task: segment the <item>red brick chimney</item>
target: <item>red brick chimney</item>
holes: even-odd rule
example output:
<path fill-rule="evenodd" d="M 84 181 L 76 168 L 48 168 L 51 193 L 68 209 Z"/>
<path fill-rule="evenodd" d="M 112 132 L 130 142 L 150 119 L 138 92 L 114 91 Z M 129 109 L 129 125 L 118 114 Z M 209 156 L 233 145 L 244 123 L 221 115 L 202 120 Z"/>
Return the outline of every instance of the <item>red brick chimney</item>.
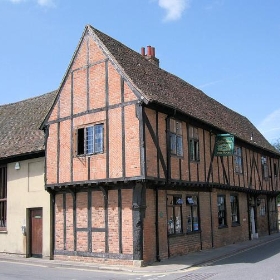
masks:
<path fill-rule="evenodd" d="M 155 48 L 150 46 L 147 46 L 147 55 L 145 52 L 145 48 L 143 47 L 141 48 L 141 52 L 142 56 L 143 56 L 149 61 L 159 67 L 159 59 L 155 57 Z"/>

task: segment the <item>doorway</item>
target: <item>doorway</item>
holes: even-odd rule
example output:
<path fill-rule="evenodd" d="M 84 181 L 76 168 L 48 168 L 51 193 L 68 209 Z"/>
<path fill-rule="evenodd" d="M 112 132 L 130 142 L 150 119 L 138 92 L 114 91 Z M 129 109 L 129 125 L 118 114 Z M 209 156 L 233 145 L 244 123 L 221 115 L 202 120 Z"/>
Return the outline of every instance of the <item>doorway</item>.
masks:
<path fill-rule="evenodd" d="M 251 235 L 251 239 L 256 239 L 258 238 L 258 234 L 256 228 L 255 213 L 255 208 L 254 206 L 250 206 L 250 225 Z"/>
<path fill-rule="evenodd" d="M 30 217 L 29 221 L 30 243 L 29 241 L 30 247 L 30 256 L 32 257 L 36 257 L 40 258 L 42 257 L 42 253 L 43 233 L 42 229 L 43 221 L 43 217 L 42 208 L 38 208 L 34 209 L 29 209 L 30 213 L 29 217 Z"/>

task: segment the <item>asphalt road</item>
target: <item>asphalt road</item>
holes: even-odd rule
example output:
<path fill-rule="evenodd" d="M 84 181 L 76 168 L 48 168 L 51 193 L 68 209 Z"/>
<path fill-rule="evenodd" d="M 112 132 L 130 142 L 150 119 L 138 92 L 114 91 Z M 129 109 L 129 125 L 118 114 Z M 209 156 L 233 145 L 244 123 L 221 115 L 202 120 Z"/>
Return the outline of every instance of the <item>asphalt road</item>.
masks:
<path fill-rule="evenodd" d="M 181 279 L 194 279 L 199 280 L 203 279 L 220 280 L 280 280 L 280 240 L 279 239 L 257 246 L 220 259 L 212 262 L 207 263 L 199 267 L 192 271 L 193 277 L 196 273 L 199 276 L 204 274 L 204 278 L 183 278 Z"/>

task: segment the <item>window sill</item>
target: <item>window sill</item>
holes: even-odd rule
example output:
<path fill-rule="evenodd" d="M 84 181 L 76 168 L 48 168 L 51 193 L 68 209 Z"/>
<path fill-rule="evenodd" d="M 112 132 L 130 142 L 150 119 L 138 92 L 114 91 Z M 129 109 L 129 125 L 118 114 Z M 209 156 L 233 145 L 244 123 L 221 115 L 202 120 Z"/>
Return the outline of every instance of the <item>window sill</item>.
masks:
<path fill-rule="evenodd" d="M 0 230 L 0 234 L 7 234 L 9 232 L 6 230 Z"/>
<path fill-rule="evenodd" d="M 103 154 L 106 152 L 95 152 L 97 153 L 85 154 L 75 154 L 77 155 L 73 157 L 79 158 L 86 157 L 90 157 L 96 155 Z"/>
<path fill-rule="evenodd" d="M 186 232 L 186 235 L 191 235 L 201 233 L 201 230 L 196 230 L 198 231 L 192 231 Z"/>
<path fill-rule="evenodd" d="M 240 223 L 238 222 L 234 222 L 236 223 L 232 223 L 231 227 L 232 225 L 232 227 L 236 227 L 240 226 Z"/>
<path fill-rule="evenodd" d="M 172 154 L 171 152 L 171 156 L 176 158 L 183 159 L 184 159 L 184 155 L 182 155 Z"/>
<path fill-rule="evenodd" d="M 182 236 L 185 234 L 183 233 L 175 233 L 173 234 L 168 234 L 168 238 L 172 238 Z"/>
<path fill-rule="evenodd" d="M 223 226 L 219 226 L 218 229 L 224 229 L 229 227 L 226 225 L 221 225 Z"/>

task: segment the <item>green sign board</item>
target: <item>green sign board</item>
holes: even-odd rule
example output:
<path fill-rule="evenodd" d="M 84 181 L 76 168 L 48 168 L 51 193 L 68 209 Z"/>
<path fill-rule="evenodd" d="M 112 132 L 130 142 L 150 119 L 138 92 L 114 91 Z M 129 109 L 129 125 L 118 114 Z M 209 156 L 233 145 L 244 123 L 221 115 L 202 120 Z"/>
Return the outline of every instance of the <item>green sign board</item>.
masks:
<path fill-rule="evenodd" d="M 230 156 L 234 154 L 234 136 L 230 134 L 219 134 L 216 136 L 215 147 L 215 156 Z"/>

